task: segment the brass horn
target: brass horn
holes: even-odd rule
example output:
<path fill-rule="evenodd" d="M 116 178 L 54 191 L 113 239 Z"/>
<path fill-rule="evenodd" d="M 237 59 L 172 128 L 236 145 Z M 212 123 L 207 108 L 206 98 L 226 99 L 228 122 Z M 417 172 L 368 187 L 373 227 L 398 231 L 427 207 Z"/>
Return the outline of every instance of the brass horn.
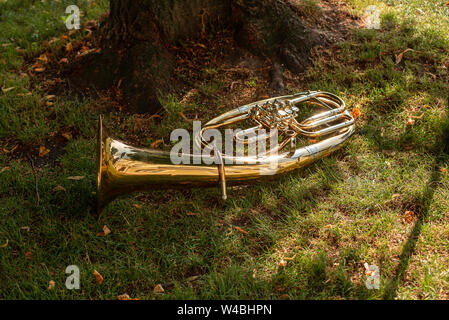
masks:
<path fill-rule="evenodd" d="M 204 127 L 193 136 L 194 149 L 201 152 L 187 152 L 183 150 L 172 152 L 134 147 L 109 136 L 103 126 L 100 115 L 98 129 L 98 141 L 97 209 L 100 213 L 104 207 L 118 196 L 137 191 L 156 189 L 221 186 L 222 196 L 226 200 L 226 185 L 243 184 L 263 178 L 273 177 L 307 165 L 319 158 L 326 156 L 340 147 L 354 132 L 354 120 L 351 113 L 347 111 L 343 100 L 334 94 L 317 91 L 309 91 L 286 96 L 277 97 L 250 103 L 227 112 L 207 122 Z M 232 134 L 232 144 L 240 145 L 235 154 L 222 149 L 215 140 L 211 143 L 207 136 L 213 129 L 222 130 L 244 123 L 250 125 L 249 129 L 238 130 Z M 270 148 L 256 154 L 249 154 L 249 149 L 254 143 L 265 146 L 269 141 Z M 317 106 L 328 110 L 314 114 L 299 122 L 297 118 L 305 111 L 310 112 Z M 178 164 L 174 164 L 173 157 L 183 160 Z"/>

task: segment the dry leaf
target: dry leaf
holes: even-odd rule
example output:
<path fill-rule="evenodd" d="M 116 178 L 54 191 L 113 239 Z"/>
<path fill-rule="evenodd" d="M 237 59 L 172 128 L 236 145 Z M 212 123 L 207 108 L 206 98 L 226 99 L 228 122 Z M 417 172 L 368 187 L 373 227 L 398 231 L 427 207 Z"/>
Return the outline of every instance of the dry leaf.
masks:
<path fill-rule="evenodd" d="M 2 91 L 5 93 L 10 91 L 16 88 L 14 87 L 11 87 L 7 88 L 2 88 Z"/>
<path fill-rule="evenodd" d="M 141 209 L 142 207 L 142 206 L 138 204 L 134 204 L 132 205 L 138 209 Z"/>
<path fill-rule="evenodd" d="M 415 213 L 412 211 L 406 211 L 404 214 L 404 218 L 405 222 L 410 223 L 414 220 L 415 216 Z"/>
<path fill-rule="evenodd" d="M 401 194 L 393 194 L 392 196 L 392 200 L 395 200 L 401 197 Z"/>
<path fill-rule="evenodd" d="M 125 294 L 120 295 L 117 297 L 119 301 L 120 300 L 139 300 L 139 298 L 130 298 L 130 296 L 129 295 L 125 293 Z"/>
<path fill-rule="evenodd" d="M 353 108 L 352 115 L 355 120 L 356 119 L 359 117 L 360 117 L 361 113 L 360 109 L 357 106 Z"/>
<path fill-rule="evenodd" d="M 37 58 L 37 59 L 45 63 L 49 62 L 48 61 L 48 58 L 46 54 L 45 53 L 41 55 Z"/>
<path fill-rule="evenodd" d="M 68 40 L 68 36 L 66 35 L 61 35 L 60 39 L 63 40 Z"/>
<path fill-rule="evenodd" d="M 85 176 L 71 176 L 66 179 L 73 180 L 81 180 L 85 178 Z"/>
<path fill-rule="evenodd" d="M 413 49 L 409 48 L 407 48 L 407 49 L 397 55 L 396 56 L 396 60 L 395 64 L 397 65 L 398 64 L 402 61 L 403 56 L 406 52 L 413 51 Z"/>
<path fill-rule="evenodd" d="M 407 121 L 406 125 L 409 126 L 414 125 L 415 124 L 415 120 L 411 118 L 410 117 Z"/>
<path fill-rule="evenodd" d="M 103 231 L 98 233 L 97 232 L 97 236 L 105 236 L 111 233 L 111 231 L 105 224 L 103 227 Z"/>
<path fill-rule="evenodd" d="M 195 275 L 195 276 L 188 277 L 186 280 L 187 282 L 191 282 L 199 278 L 200 276 L 199 275 Z"/>
<path fill-rule="evenodd" d="M 44 72 L 45 70 L 45 68 L 43 67 L 38 67 L 40 68 L 35 68 L 34 71 L 37 72 Z"/>
<path fill-rule="evenodd" d="M 44 104 L 46 104 L 46 106 L 52 106 L 54 103 L 50 101 L 48 101 Z"/>
<path fill-rule="evenodd" d="M 290 298 L 288 294 L 282 294 L 280 297 L 281 300 L 289 300 Z"/>
<path fill-rule="evenodd" d="M 4 173 L 2 172 L 6 171 L 10 169 L 10 167 L 3 167 L 0 171 L 0 173 Z"/>
<path fill-rule="evenodd" d="M 105 225 L 104 224 L 103 231 L 105 235 L 107 235 L 111 233 L 111 230 Z"/>
<path fill-rule="evenodd" d="M 157 284 L 154 288 L 153 293 L 157 294 L 162 293 L 166 292 L 165 291 L 161 284 Z"/>
<path fill-rule="evenodd" d="M 65 139 L 69 141 L 72 140 L 72 134 L 69 132 L 65 132 L 67 133 L 62 133 L 61 136 L 65 138 Z"/>
<path fill-rule="evenodd" d="M 94 269 L 93 273 L 95 277 L 96 281 L 96 283 L 101 284 L 102 284 L 102 283 L 104 279 L 102 275 L 98 272 L 95 270 Z"/>
<path fill-rule="evenodd" d="M 59 64 L 66 63 L 68 63 L 69 62 L 67 58 L 62 58 L 59 60 Z"/>
<path fill-rule="evenodd" d="M 151 148 L 157 148 L 162 142 L 163 144 L 163 140 L 160 139 L 155 141 L 151 144 Z"/>
<path fill-rule="evenodd" d="M 31 251 L 27 251 L 25 254 L 26 259 L 31 260 L 32 256 L 32 252 Z"/>
<path fill-rule="evenodd" d="M 51 151 L 44 146 L 40 146 L 39 151 L 39 157 L 43 157 L 49 153 Z"/>
<path fill-rule="evenodd" d="M 73 48 L 71 43 L 70 42 L 68 43 L 67 44 L 65 48 L 65 51 L 68 52 L 74 51 L 73 50 Z"/>
<path fill-rule="evenodd" d="M 50 280 L 49 283 L 48 290 L 52 290 L 55 286 L 55 282 L 52 280 Z"/>
<path fill-rule="evenodd" d="M 157 118 L 161 119 L 162 117 L 161 116 L 157 114 L 154 114 L 147 119 L 150 119 Z"/>
<path fill-rule="evenodd" d="M 55 192 L 60 191 L 65 191 L 67 190 L 63 187 L 59 185 L 55 187 L 51 190 Z"/>
<path fill-rule="evenodd" d="M 44 97 L 46 100 L 52 100 L 57 96 L 53 95 L 48 95 Z"/>
<path fill-rule="evenodd" d="M 9 241 L 7 238 L 6 241 L 4 244 L 0 245 L 0 248 L 4 248 L 8 246 Z"/>
<path fill-rule="evenodd" d="M 241 233 L 248 234 L 248 232 L 241 228 L 237 226 L 235 226 L 235 229 L 241 232 Z"/>

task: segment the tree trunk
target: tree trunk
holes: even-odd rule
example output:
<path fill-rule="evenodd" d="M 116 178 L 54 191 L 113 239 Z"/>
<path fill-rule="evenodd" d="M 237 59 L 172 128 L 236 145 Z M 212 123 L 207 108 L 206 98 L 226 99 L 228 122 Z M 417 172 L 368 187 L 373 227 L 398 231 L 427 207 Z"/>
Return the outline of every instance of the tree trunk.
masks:
<path fill-rule="evenodd" d="M 160 107 L 158 97 L 170 91 L 173 86 L 174 61 L 170 48 L 182 39 L 195 38 L 206 32 L 211 25 L 220 25 L 234 30 L 237 43 L 256 54 L 267 57 L 273 61 L 272 76 L 275 88 L 279 90 L 283 88 L 279 63 L 283 63 L 293 72 L 302 72 L 309 61 L 309 50 L 320 41 L 318 32 L 306 28 L 291 6 L 289 0 L 110 0 L 110 14 L 100 29 L 102 52 L 82 62 L 86 66 L 78 77 L 78 81 L 101 89 L 120 84 L 124 100 L 131 111 L 155 113 Z"/>

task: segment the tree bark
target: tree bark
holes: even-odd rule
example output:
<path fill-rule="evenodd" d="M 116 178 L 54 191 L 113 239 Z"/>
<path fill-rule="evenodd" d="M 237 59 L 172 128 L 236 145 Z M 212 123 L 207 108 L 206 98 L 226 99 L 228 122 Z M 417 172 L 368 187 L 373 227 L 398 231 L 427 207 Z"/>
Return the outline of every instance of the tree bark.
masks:
<path fill-rule="evenodd" d="M 302 72 L 308 63 L 310 49 L 320 41 L 319 33 L 306 27 L 292 9 L 289 0 L 110 0 L 110 13 L 100 29 L 102 52 L 82 63 L 86 66 L 78 76 L 78 81 L 101 89 L 120 84 L 124 99 L 130 110 L 137 112 L 155 112 L 160 108 L 159 95 L 164 95 L 172 89 L 173 83 L 174 60 L 170 48 L 181 40 L 198 37 L 206 32 L 211 25 L 221 25 L 234 30 L 237 43 L 256 54 L 267 57 L 273 61 L 272 77 L 274 81 L 272 87 L 278 90 L 283 90 L 281 63 L 294 72 Z"/>

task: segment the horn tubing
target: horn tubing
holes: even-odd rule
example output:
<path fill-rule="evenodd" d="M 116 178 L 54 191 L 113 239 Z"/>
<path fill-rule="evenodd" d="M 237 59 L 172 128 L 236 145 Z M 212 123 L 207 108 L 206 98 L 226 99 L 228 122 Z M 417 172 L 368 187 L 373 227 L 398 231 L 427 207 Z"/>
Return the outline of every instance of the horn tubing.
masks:
<path fill-rule="evenodd" d="M 192 187 L 209 187 L 222 185 L 222 190 L 227 185 L 237 185 L 259 180 L 274 178 L 285 173 L 305 166 L 317 159 L 325 156 L 340 148 L 345 141 L 352 135 L 355 129 L 354 121 L 350 113 L 345 110 L 341 117 L 350 120 L 321 130 L 327 134 L 331 132 L 337 132 L 334 136 L 313 144 L 274 155 L 270 153 L 266 156 L 258 157 L 237 157 L 224 154 L 220 156 L 221 160 L 218 168 L 213 155 L 198 156 L 190 154 L 185 155 L 191 164 L 172 164 L 170 157 L 170 152 L 160 150 L 137 148 L 126 144 L 109 136 L 104 128 L 102 121 L 103 117 L 99 117 L 97 157 L 98 165 L 97 188 L 97 211 L 101 212 L 104 207 L 118 196 L 138 191 L 157 189 L 169 189 Z M 221 122 L 229 122 L 235 116 L 243 118 L 243 109 L 246 113 L 251 107 L 274 99 L 272 98 L 247 105 L 230 111 L 210 121 L 205 125 L 216 126 Z M 328 99 L 327 93 L 317 92 L 307 92 L 307 99 L 323 96 Z M 281 97 L 297 103 L 307 100 L 293 95 Z M 192 164 L 199 156 L 203 161 L 199 164 Z M 324 116 L 318 116 L 313 119 L 318 122 Z M 272 168 L 272 162 L 277 164 L 276 168 Z M 327 113 L 324 117 L 331 115 Z"/>

